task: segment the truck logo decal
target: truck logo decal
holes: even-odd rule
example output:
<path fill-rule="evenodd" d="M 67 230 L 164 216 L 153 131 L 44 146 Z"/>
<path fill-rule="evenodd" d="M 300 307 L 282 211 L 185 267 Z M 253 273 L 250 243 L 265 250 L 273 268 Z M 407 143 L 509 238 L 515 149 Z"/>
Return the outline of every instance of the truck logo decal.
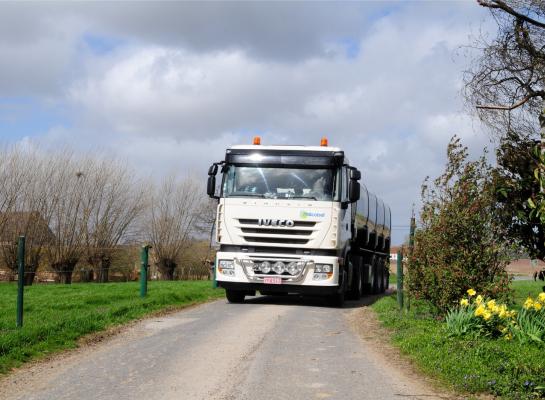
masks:
<path fill-rule="evenodd" d="M 301 211 L 300 213 L 300 217 L 303 219 L 305 219 L 309 217 L 316 217 L 321 218 L 325 217 L 325 213 L 313 212 L 305 211 Z"/>
<path fill-rule="evenodd" d="M 260 219 L 262 218 L 258 219 L 258 225 L 261 226 L 267 226 L 286 227 L 293 227 L 294 225 L 294 221 L 290 220 L 282 219 Z"/>

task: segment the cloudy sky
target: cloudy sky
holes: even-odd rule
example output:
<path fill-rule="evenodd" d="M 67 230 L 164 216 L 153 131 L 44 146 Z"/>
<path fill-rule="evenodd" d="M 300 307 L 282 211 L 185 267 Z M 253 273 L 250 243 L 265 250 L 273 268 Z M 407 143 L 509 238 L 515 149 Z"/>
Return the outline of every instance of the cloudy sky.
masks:
<path fill-rule="evenodd" d="M 328 136 L 331 144 L 345 149 L 353 163 L 362 170 L 364 183 L 392 206 L 394 226 L 407 226 L 413 202 L 418 202 L 420 185 L 426 175 L 437 176 L 445 162 L 445 145 L 455 133 L 476 153 L 489 142 L 486 134 L 477 121 L 467 114 L 461 97 L 462 75 L 472 57 L 463 47 L 480 31 L 493 29 L 488 14 L 473 1 L 356 2 L 162 3 L 0 3 L 0 143 L 31 145 L 36 141 L 49 146 L 68 145 L 82 151 L 104 151 L 129 162 L 144 175 L 158 176 L 175 171 L 199 174 L 205 182 L 207 165 L 222 158 L 226 146 L 250 142 L 253 135 L 260 134 L 264 144 L 290 144 L 317 145 L 322 135 Z M 406 229 L 395 229 L 394 243 L 402 242 Z"/>

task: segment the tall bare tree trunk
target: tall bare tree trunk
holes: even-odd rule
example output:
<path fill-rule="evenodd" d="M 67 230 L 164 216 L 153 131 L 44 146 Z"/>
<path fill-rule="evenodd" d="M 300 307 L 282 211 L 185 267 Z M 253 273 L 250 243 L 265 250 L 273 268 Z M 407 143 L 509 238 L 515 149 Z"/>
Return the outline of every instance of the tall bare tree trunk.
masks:
<path fill-rule="evenodd" d="M 60 283 L 65 284 L 72 284 L 72 278 L 73 272 L 77 263 L 77 260 L 70 260 L 68 261 L 64 261 L 56 263 L 52 265 L 53 268 L 56 272 Z"/>
<path fill-rule="evenodd" d="M 171 281 L 174 280 L 174 272 L 177 266 L 176 262 L 170 259 L 164 259 L 159 261 L 157 265 L 162 279 Z"/>
<path fill-rule="evenodd" d="M 108 257 L 103 256 L 98 259 L 96 264 L 94 266 L 96 270 L 97 280 L 97 282 L 102 283 L 107 283 L 109 280 L 109 270 L 111 265 L 111 261 L 109 257 Z"/>

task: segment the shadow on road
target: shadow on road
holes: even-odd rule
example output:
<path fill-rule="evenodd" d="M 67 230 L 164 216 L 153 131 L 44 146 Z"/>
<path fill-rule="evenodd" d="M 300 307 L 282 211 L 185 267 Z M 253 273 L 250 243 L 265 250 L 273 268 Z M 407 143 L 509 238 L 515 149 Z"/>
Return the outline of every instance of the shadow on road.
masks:
<path fill-rule="evenodd" d="M 259 296 L 246 298 L 245 303 L 249 304 L 276 305 L 301 306 L 335 308 L 330 306 L 325 298 L 316 296 L 288 295 L 269 295 L 263 296 L 257 295 Z M 359 308 L 365 306 L 369 306 L 376 302 L 379 299 L 385 296 L 391 295 L 394 290 L 390 288 L 386 293 L 378 295 L 364 295 L 359 301 L 351 301 L 347 300 L 342 308 L 345 309 Z"/>

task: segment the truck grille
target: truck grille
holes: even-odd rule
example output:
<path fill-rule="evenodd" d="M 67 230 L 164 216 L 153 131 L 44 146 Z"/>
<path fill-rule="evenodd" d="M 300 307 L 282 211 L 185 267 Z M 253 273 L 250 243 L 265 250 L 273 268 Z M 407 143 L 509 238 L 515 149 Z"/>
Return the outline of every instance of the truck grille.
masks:
<path fill-rule="evenodd" d="M 294 245 L 306 245 L 312 238 L 312 234 L 316 231 L 315 227 L 318 222 L 308 221 L 295 221 L 292 228 L 280 227 L 262 226 L 258 225 L 258 219 L 238 219 L 241 235 L 245 242 L 249 243 L 253 243 Z"/>

